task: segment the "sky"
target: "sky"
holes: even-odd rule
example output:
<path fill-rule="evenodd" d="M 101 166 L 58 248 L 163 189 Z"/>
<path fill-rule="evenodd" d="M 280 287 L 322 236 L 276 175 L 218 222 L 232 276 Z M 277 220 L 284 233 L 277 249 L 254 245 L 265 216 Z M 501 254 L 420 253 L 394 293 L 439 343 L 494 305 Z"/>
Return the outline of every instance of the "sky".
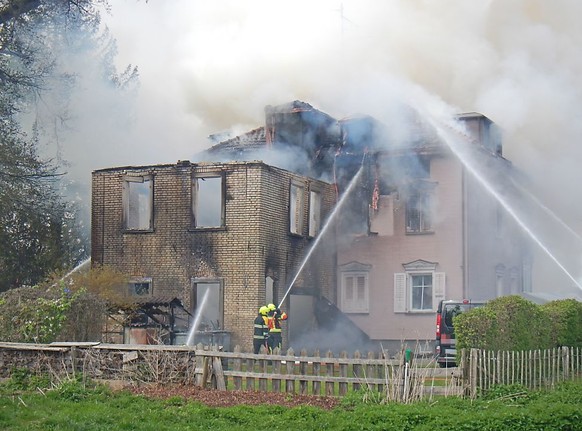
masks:
<path fill-rule="evenodd" d="M 71 164 L 70 173 L 89 183 L 91 170 L 117 166 L 168 163 L 195 158 L 195 154 L 211 145 L 208 135 L 219 132 L 239 133 L 264 125 L 264 106 L 302 100 L 338 119 L 359 113 L 390 121 L 401 102 L 420 108 L 439 122 L 461 112 L 480 112 L 502 127 L 505 157 L 530 178 L 529 190 L 566 225 L 582 233 L 582 200 L 580 196 L 582 149 L 582 25 L 582 2 L 575 0 L 382 0 L 322 0 L 315 1 L 209 0 L 111 0 L 111 10 L 103 19 L 118 44 L 117 66 L 122 70 L 128 63 L 139 67 L 140 85 L 133 105 L 106 109 L 99 105 L 87 109 L 87 127 L 79 127 L 80 139 L 100 150 L 95 154 L 72 142 L 63 151 Z M 577 238 L 570 251 L 573 267 L 582 267 L 582 248 Z M 131 121 L 118 120 L 126 115 Z"/>

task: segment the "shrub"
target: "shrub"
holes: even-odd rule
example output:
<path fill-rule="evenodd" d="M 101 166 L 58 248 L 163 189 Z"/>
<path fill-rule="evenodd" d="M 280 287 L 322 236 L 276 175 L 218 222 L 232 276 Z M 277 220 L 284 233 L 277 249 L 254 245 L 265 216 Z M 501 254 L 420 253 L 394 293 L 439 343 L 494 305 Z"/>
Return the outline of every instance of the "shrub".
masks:
<path fill-rule="evenodd" d="M 475 308 L 454 318 L 454 324 L 458 350 L 465 348 L 477 348 L 490 350 L 511 351 L 518 351 L 550 348 L 556 346 L 553 334 L 555 330 L 549 322 L 548 313 L 540 306 L 519 296 L 513 295 L 494 299 L 482 307 Z M 569 324 L 563 323 L 570 328 L 573 324 L 574 318 Z"/>
<path fill-rule="evenodd" d="M 545 304 L 541 307 L 546 321 L 550 327 L 551 338 L 553 346 L 559 346 L 582 347 L 582 303 L 572 299 L 566 299 L 553 301 Z"/>

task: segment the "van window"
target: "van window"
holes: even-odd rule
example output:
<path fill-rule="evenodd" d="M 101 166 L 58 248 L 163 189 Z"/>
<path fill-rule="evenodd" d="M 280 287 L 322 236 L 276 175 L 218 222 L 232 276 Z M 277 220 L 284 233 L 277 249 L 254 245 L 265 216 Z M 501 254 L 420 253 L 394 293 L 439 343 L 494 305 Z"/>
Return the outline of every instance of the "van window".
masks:
<path fill-rule="evenodd" d="M 469 310 L 474 307 L 472 304 L 446 304 L 444 308 L 444 321 L 446 326 L 453 329 L 453 318 L 459 314 Z"/>

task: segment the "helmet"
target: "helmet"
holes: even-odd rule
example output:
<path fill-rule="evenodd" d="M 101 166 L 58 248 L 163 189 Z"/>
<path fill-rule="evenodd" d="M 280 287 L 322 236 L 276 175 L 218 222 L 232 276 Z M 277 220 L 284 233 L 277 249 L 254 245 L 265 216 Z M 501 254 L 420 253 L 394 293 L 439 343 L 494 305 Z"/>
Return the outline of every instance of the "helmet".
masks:
<path fill-rule="evenodd" d="M 273 311 L 276 310 L 277 307 L 273 304 L 271 303 L 267 305 L 267 307 L 269 311 Z"/>
<path fill-rule="evenodd" d="M 267 306 L 261 306 L 259 309 L 259 313 L 262 315 L 266 315 L 267 314 L 269 310 Z"/>

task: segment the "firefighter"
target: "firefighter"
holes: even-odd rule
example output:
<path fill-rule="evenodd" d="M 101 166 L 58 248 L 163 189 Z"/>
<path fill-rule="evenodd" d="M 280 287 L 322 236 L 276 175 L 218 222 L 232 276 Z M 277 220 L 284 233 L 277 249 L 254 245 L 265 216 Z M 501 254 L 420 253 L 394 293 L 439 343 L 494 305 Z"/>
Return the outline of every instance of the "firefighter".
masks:
<path fill-rule="evenodd" d="M 260 353 L 261 347 L 264 346 L 268 350 L 267 339 L 269 334 L 268 323 L 268 311 L 269 311 L 267 306 L 260 306 L 258 314 L 254 321 L 254 328 L 253 343 L 254 353 L 256 354 Z"/>
<path fill-rule="evenodd" d="M 268 312 L 268 321 L 269 335 L 268 340 L 269 352 L 271 352 L 276 348 L 282 349 L 281 321 L 287 320 L 288 316 L 273 304 L 269 304 L 267 307 L 269 311 Z"/>

